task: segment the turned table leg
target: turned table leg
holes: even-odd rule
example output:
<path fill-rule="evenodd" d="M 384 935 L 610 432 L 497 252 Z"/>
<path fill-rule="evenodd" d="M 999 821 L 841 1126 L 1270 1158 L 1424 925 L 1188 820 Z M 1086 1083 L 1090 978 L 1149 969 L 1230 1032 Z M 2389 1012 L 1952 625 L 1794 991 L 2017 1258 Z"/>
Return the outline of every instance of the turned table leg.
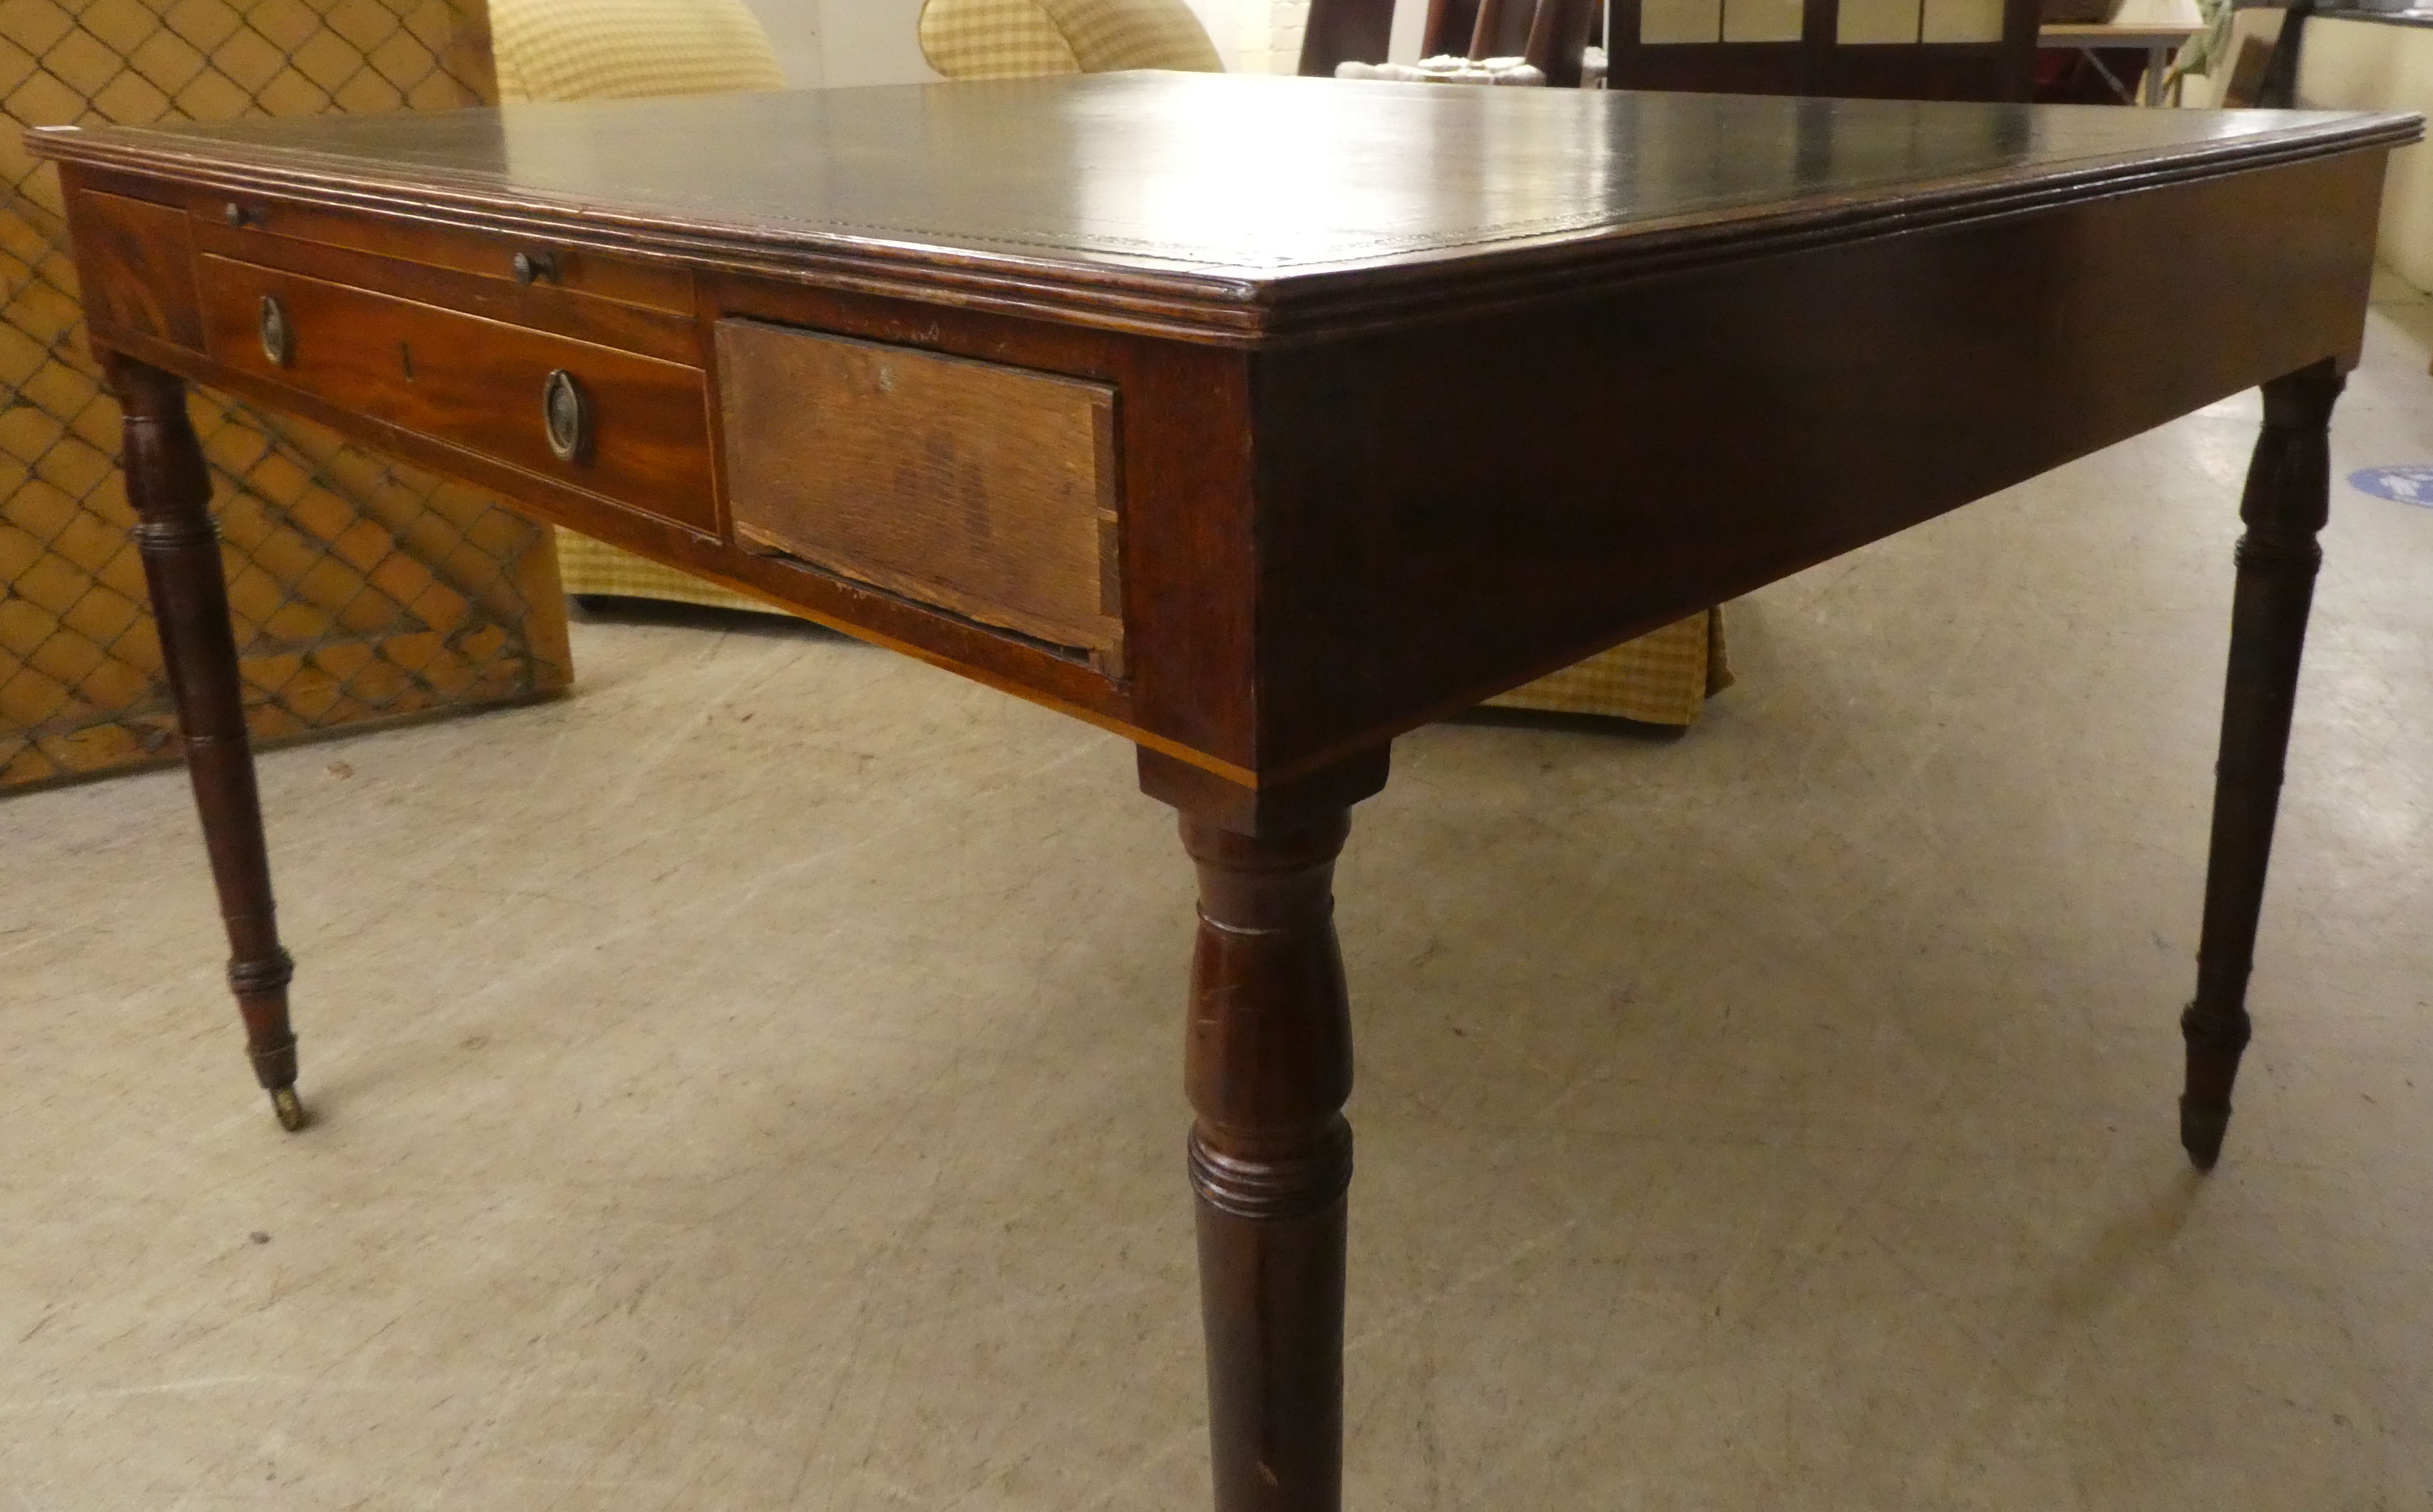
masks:
<path fill-rule="evenodd" d="M 135 527 L 179 728 L 231 953 L 228 976 L 246 1027 L 252 1065 L 285 1130 L 302 1128 L 305 1113 L 296 1093 L 297 1051 L 286 1002 L 293 963 L 278 939 L 267 858 L 216 529 L 208 512 L 211 486 L 206 463 L 187 415 L 185 383 L 176 377 L 122 356 L 111 356 L 106 367 L 123 411 L 125 483 L 140 521 Z"/>
<path fill-rule="evenodd" d="M 1233 833 L 1186 813 L 1181 829 L 1199 874 L 1199 922 L 1191 976 L 1185 1078 L 1198 1117 L 1187 1146 L 1195 1194 L 1210 1394 L 1212 1453 L 1218 1512 L 1334 1512 L 1339 1505 L 1346 1197 L 1353 1167 L 1352 1132 L 1341 1113 L 1353 1081 L 1348 1001 L 1332 918 L 1332 868 L 1350 829 L 1342 812 L 1299 831 L 1265 837 Z"/>
<path fill-rule="evenodd" d="M 2237 548 L 2237 580 L 2196 994 L 2181 1020 L 2187 1051 L 2186 1089 L 2181 1103 L 2182 1144 L 2199 1168 L 2215 1165 L 2231 1113 L 2231 1092 L 2251 1028 L 2245 1005 L 2314 582 L 2322 558 L 2316 536 L 2328 518 L 2330 415 L 2345 381 L 2327 361 L 2265 384 L 2265 420 L 2247 479 L 2240 510 L 2247 529 Z"/>
<path fill-rule="evenodd" d="M 1188 1172 L 1196 1199 L 1216 1505 L 1219 1512 L 1337 1512 L 1341 1504 L 1342 1369 L 1347 1192 L 1353 1170 L 1353 1135 L 1342 1113 L 1353 1078 L 1348 997 L 1333 919 L 1332 869 L 1349 833 L 1349 805 L 1383 784 L 1386 756 L 1379 752 L 1291 800 L 1230 793 L 1144 753 L 1143 787 L 1181 807 L 1182 838 L 1199 871 L 1199 917 L 1190 977 L 1185 1086 L 1198 1116 L 1188 1141 Z"/>

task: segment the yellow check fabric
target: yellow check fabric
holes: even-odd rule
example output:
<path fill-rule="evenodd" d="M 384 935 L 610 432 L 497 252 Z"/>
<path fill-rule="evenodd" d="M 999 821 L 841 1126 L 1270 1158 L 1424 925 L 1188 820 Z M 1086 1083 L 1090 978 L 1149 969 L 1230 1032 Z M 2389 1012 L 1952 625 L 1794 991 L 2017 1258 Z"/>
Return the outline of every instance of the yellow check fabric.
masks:
<path fill-rule="evenodd" d="M 784 88 L 786 82 L 763 30 L 740 0 L 491 0 L 488 6 L 502 103 L 608 99 Z"/>
<path fill-rule="evenodd" d="M 1686 725 L 1698 722 L 1706 699 L 1734 682 L 1726 653 L 1722 612 L 1717 608 L 1680 620 L 1488 701 L 1489 706 L 1625 719 L 1653 724 Z"/>
<path fill-rule="evenodd" d="M 953 79 L 989 79 L 1140 69 L 1222 72 L 1222 60 L 1196 16 L 1182 0 L 927 0 L 919 18 L 919 38 L 925 56 L 936 71 Z"/>
<path fill-rule="evenodd" d="M 962 80 L 1010 78 L 1073 74 L 1083 71 L 1072 45 L 1035 0 L 929 0 L 919 15 L 919 43 L 931 67 L 950 78 Z"/>

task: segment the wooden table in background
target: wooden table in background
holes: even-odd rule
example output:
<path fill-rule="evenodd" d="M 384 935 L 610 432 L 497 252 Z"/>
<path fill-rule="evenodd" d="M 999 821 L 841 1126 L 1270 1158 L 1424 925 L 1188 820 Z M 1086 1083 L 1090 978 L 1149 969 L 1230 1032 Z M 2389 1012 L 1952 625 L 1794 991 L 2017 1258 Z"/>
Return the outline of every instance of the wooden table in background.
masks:
<path fill-rule="evenodd" d="M 1138 745 L 1141 786 L 1178 809 L 1201 892 L 1186 1024 L 1216 1494 L 1223 1512 L 1325 1512 L 1337 1506 L 1351 1037 L 1330 885 L 1353 806 L 1383 786 L 1394 736 L 1504 688 L 2261 382 L 2266 420 L 2249 482 L 2181 1137 L 2200 1165 L 2217 1158 L 2248 1022 L 2244 999 L 2328 483 L 2328 416 L 2360 345 L 2384 158 L 2419 133 L 2415 116 L 2187 112 L 1362 85 L 1259 77 L 1128 75 L 1018 83 L 709 97 L 417 117 L 42 133 L 38 148 L 62 161 L 93 337 L 125 409 L 126 467 L 257 1065 L 290 1127 L 300 1122 L 286 986 L 188 380 L 295 412 L 519 499 L 530 510 L 1109 728 Z"/>
<path fill-rule="evenodd" d="M 2069 48 L 2087 53 L 2114 90 L 2127 102 L 2130 96 L 2095 55 L 2108 48 L 2142 48 L 2147 52 L 2148 61 L 2136 101 L 2151 108 L 2165 104 L 2164 80 L 2174 54 L 2191 38 L 2206 29 L 2201 25 L 2048 24 L 2038 29 L 2039 47 Z"/>

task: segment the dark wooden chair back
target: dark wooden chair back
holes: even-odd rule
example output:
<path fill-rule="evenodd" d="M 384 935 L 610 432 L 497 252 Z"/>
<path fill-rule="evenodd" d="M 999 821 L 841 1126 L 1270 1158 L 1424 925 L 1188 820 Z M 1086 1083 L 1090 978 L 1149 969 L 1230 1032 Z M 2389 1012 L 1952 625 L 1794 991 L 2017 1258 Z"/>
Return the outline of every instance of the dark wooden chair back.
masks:
<path fill-rule="evenodd" d="M 1607 45 L 1609 88 L 1886 98 L 2026 101 L 2032 92 L 2038 23 L 2038 0 L 1612 0 Z"/>
<path fill-rule="evenodd" d="M 1581 81 L 1581 59 L 1603 0 L 1429 0 L 1421 44 L 1422 56 L 1459 55 L 1473 59 L 1519 56 L 1544 73 L 1550 85 L 1572 88 Z M 1333 76 L 1338 64 L 1349 61 L 1375 63 L 1387 59 L 1396 0 L 1312 0 L 1299 69 L 1303 76 Z"/>

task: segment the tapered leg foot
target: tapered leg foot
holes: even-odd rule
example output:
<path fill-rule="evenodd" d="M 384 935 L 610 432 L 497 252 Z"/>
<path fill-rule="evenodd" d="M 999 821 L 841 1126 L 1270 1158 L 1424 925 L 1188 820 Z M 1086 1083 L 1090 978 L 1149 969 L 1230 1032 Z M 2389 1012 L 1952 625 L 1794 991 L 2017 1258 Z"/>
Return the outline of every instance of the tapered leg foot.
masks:
<path fill-rule="evenodd" d="M 2217 1164 L 2232 1112 L 2231 1093 L 2250 1033 L 2243 1005 L 2234 1016 L 2215 1023 L 2202 1019 L 2193 1001 L 2182 1016 L 2182 1031 L 2186 1044 L 2186 1086 L 2180 1102 L 2181 1142 L 2193 1164 L 2201 1170 L 2210 1170 Z"/>
<path fill-rule="evenodd" d="M 2231 1112 L 2231 1094 L 2251 1030 L 2246 1002 L 2312 592 L 2322 555 L 2316 537 L 2329 517 L 2328 424 L 2344 381 L 2328 361 L 2265 384 L 2265 425 L 2255 449 L 2240 508 L 2247 528 L 2237 549 L 2237 576 L 2214 807 L 2197 991 L 2181 1020 L 2186 1045 L 2186 1078 L 2181 1107 L 2181 1142 L 2197 1167 L 2210 1170 L 2219 1159 Z"/>
<path fill-rule="evenodd" d="M 286 999 L 294 963 L 280 943 L 252 756 L 244 720 L 242 690 L 215 528 L 209 515 L 210 475 L 188 416 L 181 380 L 114 353 L 104 364 L 123 411 L 125 482 L 140 520 L 135 531 L 163 654 L 164 668 L 231 953 L 228 977 L 247 1030 L 249 1059 L 283 1129 L 301 1129 L 306 1115 L 296 1094 L 297 1052 Z"/>

